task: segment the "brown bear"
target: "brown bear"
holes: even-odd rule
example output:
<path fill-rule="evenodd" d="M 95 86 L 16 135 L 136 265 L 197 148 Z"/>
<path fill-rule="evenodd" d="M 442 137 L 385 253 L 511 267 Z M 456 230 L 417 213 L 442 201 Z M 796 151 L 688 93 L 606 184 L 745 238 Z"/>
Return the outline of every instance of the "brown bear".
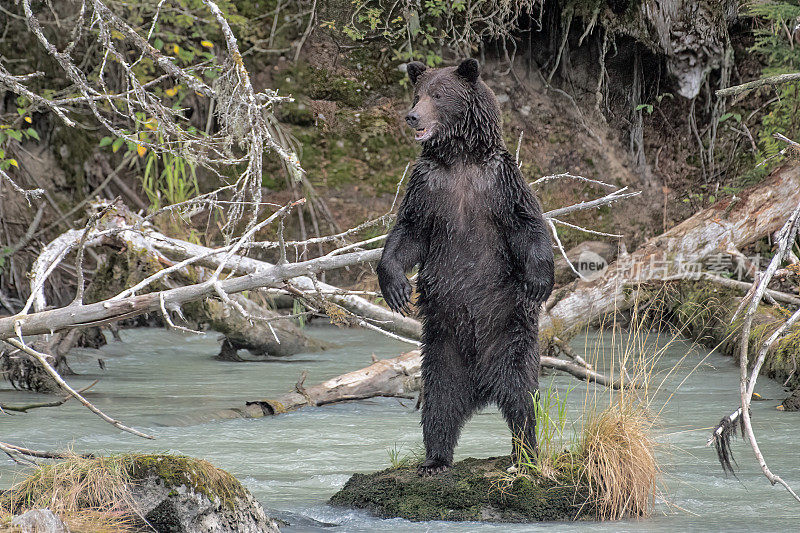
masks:
<path fill-rule="evenodd" d="M 407 72 L 414 87 L 414 104 L 406 119 L 422 146 L 395 224 L 389 235 L 377 269 L 382 294 L 392 311 L 407 313 L 412 290 L 405 273 L 418 264 L 417 301 L 423 324 L 423 389 L 422 426 L 427 459 L 417 468 L 420 475 L 434 475 L 452 466 L 453 452 L 465 421 L 477 410 L 492 402 L 498 406 L 512 431 L 515 455 L 521 443 L 536 452 L 534 394 L 539 384 L 538 314 L 540 305 L 549 296 L 553 285 L 553 253 L 550 235 L 539 204 L 503 143 L 499 108 L 494 94 L 480 78 L 478 61 L 469 58 L 456 67 L 430 69 L 418 62 L 408 63 Z"/>

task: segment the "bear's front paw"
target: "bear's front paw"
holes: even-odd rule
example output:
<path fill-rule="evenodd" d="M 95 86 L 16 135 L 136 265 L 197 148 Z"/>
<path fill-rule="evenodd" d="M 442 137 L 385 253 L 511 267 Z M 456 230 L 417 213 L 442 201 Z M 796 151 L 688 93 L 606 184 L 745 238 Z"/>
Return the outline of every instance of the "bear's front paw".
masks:
<path fill-rule="evenodd" d="M 422 477 L 435 476 L 448 470 L 450 465 L 443 461 L 436 459 L 427 459 L 417 467 L 417 474 Z"/>
<path fill-rule="evenodd" d="M 527 299 L 538 303 L 546 301 L 552 292 L 553 282 L 547 279 L 533 279 L 525 282 L 524 285 L 525 294 Z"/>
<path fill-rule="evenodd" d="M 410 313 L 409 304 L 412 292 L 412 287 L 408 280 L 403 275 L 401 279 L 395 278 L 389 282 L 385 288 L 382 288 L 382 293 L 387 304 L 392 311 L 401 313 L 404 316 Z"/>

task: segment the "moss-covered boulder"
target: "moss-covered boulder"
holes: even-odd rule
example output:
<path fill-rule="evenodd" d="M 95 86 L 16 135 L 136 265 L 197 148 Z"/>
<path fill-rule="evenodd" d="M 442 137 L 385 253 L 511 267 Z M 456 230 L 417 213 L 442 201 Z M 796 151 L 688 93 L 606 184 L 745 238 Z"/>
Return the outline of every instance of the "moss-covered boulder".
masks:
<path fill-rule="evenodd" d="M 589 489 L 574 482 L 572 474 L 564 472 L 552 479 L 533 473 L 522 475 L 511 475 L 506 471 L 512 464 L 511 458 L 507 456 L 484 459 L 469 458 L 457 463 L 449 471 L 434 477 L 419 477 L 414 466 L 403 466 L 369 474 L 355 474 L 329 501 L 330 505 L 365 509 L 383 518 L 398 517 L 415 521 L 432 520 L 471 521 L 527 522 L 572 520 L 586 516 L 594 516 L 595 508 L 591 501 Z"/>
<path fill-rule="evenodd" d="M 129 471 L 132 477 L 131 493 L 136 506 L 148 523 L 158 531 L 167 531 L 173 533 L 235 532 L 240 533 L 278 533 L 278 525 L 266 515 L 261 505 L 239 481 L 231 475 L 205 461 L 183 456 L 159 455 L 137 456 Z"/>
<path fill-rule="evenodd" d="M 31 510 L 48 508 L 73 531 L 153 531 L 175 533 L 278 533 L 278 524 L 266 515 L 261 505 L 236 478 L 206 461 L 184 456 L 123 454 L 105 457 L 88 457 L 73 455 L 53 464 L 39 466 L 24 479 L 6 491 L 0 492 L 0 519 L 4 513 L 18 517 Z"/>

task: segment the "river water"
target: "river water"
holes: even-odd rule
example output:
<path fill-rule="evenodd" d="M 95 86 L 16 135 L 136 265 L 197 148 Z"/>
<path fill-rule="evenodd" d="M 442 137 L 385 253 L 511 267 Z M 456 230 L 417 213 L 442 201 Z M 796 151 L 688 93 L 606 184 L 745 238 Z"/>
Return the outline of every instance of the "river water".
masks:
<path fill-rule="evenodd" d="M 365 330 L 312 326 L 309 332 L 338 346 L 328 351 L 263 362 L 241 363 L 218 362 L 212 358 L 218 350 L 217 334 L 194 336 L 154 329 L 122 330 L 122 342 L 113 342 L 100 350 L 76 350 L 69 361 L 80 375 L 69 381 L 77 388 L 101 379 L 85 396 L 105 412 L 158 438 L 150 442 L 120 431 L 101 421 L 73 400 L 62 406 L 0 417 L 0 440 L 37 449 L 62 449 L 68 446 L 79 452 L 110 453 L 130 451 L 179 453 L 206 459 L 240 478 L 271 514 L 292 524 L 285 531 L 377 532 L 382 531 L 522 532 L 527 531 L 800 531 L 800 508 L 782 488 L 769 486 L 747 448 L 739 439 L 733 445 L 740 467 L 736 478 L 723 476 L 713 449 L 704 447 L 710 428 L 738 404 L 738 371 L 731 359 L 681 341 L 670 344 L 653 368 L 652 383 L 664 382 L 651 404 L 652 412 L 660 412 L 656 432 L 663 478 L 656 511 L 650 519 L 609 523 L 586 522 L 525 525 L 427 522 L 376 519 L 365 513 L 328 507 L 325 502 L 355 472 L 373 471 L 389 466 L 389 449 L 408 454 L 421 447 L 421 432 L 413 401 L 384 398 L 305 409 L 273 418 L 215 420 L 213 411 L 242 405 L 244 401 L 275 396 L 292 388 L 303 370 L 308 370 L 308 384 L 368 365 L 373 354 L 386 359 L 407 350 L 408 346 Z M 757 391 L 770 400 L 753 403 L 754 428 L 771 467 L 797 489 L 800 484 L 800 414 L 776 411 L 784 392 L 777 383 L 762 377 Z M 455 459 L 508 454 L 511 437 L 499 413 L 492 407 L 474 417 L 465 428 Z M 599 390 L 569 376 L 545 376 L 542 385 L 553 382 L 562 395 L 571 388 L 568 399 L 575 418 L 586 397 Z M 11 390 L 8 384 L 0 381 L 0 402 L 22 405 L 50 398 Z M 608 334 L 588 333 L 573 340 L 573 347 L 581 354 L 587 345 L 593 353 L 612 342 Z M 0 457 L 0 488 L 8 487 L 20 469 L 5 457 Z M 98 367 L 97 357 L 105 359 L 105 372 Z"/>

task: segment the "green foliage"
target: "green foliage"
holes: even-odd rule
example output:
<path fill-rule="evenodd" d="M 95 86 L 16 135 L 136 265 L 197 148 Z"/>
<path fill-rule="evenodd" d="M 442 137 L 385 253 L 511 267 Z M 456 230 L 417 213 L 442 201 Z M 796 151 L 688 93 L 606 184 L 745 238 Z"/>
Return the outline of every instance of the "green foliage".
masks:
<path fill-rule="evenodd" d="M 749 9 L 750 14 L 761 19 L 762 25 L 754 30 L 755 41 L 750 50 L 765 58 L 766 65 L 763 70 L 763 76 L 769 76 L 800 71 L 800 46 L 791 41 L 791 31 L 800 19 L 800 2 L 796 0 L 781 0 L 783 1 L 752 4 Z M 779 153 L 786 145 L 773 137 L 774 133 L 780 133 L 790 138 L 797 138 L 800 134 L 800 122 L 797 118 L 800 114 L 800 83 L 786 83 L 775 88 L 778 99 L 768 107 L 768 111 L 762 118 L 761 127 L 757 135 L 758 147 L 763 158 L 774 158 L 773 165 L 780 161 Z"/>
<path fill-rule="evenodd" d="M 381 39 L 389 43 L 394 59 L 400 61 L 420 60 L 433 67 L 443 62 L 444 50 L 456 51 L 462 57 L 476 52 L 483 38 L 507 39 L 516 28 L 518 16 L 524 12 L 531 12 L 540 0 L 522 0 L 515 2 L 508 0 L 490 0 L 474 3 L 463 0 L 412 0 L 404 4 L 388 0 L 353 0 L 353 7 L 347 22 L 323 21 L 322 26 L 341 34 L 354 41 Z"/>
<path fill-rule="evenodd" d="M 570 438 L 565 438 L 568 411 L 567 400 L 574 387 L 569 388 L 561 398 L 553 380 L 545 390 L 540 389 L 532 394 L 535 403 L 536 423 L 535 431 L 539 453 L 538 457 L 532 454 L 526 443 L 521 443 L 517 467 L 520 472 L 528 471 L 544 475 L 557 464 L 565 449 L 574 449 L 578 443 L 574 435 Z"/>
<path fill-rule="evenodd" d="M 39 141 L 40 139 L 37 131 L 31 126 L 32 120 L 25 106 L 27 102 L 26 98 L 19 97 L 16 102 L 23 107 L 17 107 L 17 116 L 5 124 L 0 124 L 0 170 L 6 171 L 13 167 L 19 168 L 19 162 L 7 153 L 10 143 L 21 143 L 24 141 L 32 139 Z"/>
<path fill-rule="evenodd" d="M 183 157 L 166 152 L 160 154 L 141 145 L 122 138 L 103 137 L 98 144 L 99 148 L 108 147 L 115 153 L 125 146 L 127 156 L 131 161 L 131 166 L 136 164 L 137 159 L 143 161 L 143 169 L 141 178 L 142 188 L 150 201 L 152 210 L 157 210 L 163 205 L 172 205 L 186 201 L 196 195 L 200 191 L 195 171 L 195 165 Z M 138 136 L 143 141 L 150 141 L 148 133 L 140 132 Z M 153 140 L 155 145 L 163 143 L 162 135 L 157 135 Z"/>
<path fill-rule="evenodd" d="M 303 329 L 305 326 L 305 316 L 304 314 L 307 310 L 305 306 L 302 302 L 295 298 L 293 301 L 293 305 L 292 314 L 297 316 L 297 320 L 299 328 Z"/>

